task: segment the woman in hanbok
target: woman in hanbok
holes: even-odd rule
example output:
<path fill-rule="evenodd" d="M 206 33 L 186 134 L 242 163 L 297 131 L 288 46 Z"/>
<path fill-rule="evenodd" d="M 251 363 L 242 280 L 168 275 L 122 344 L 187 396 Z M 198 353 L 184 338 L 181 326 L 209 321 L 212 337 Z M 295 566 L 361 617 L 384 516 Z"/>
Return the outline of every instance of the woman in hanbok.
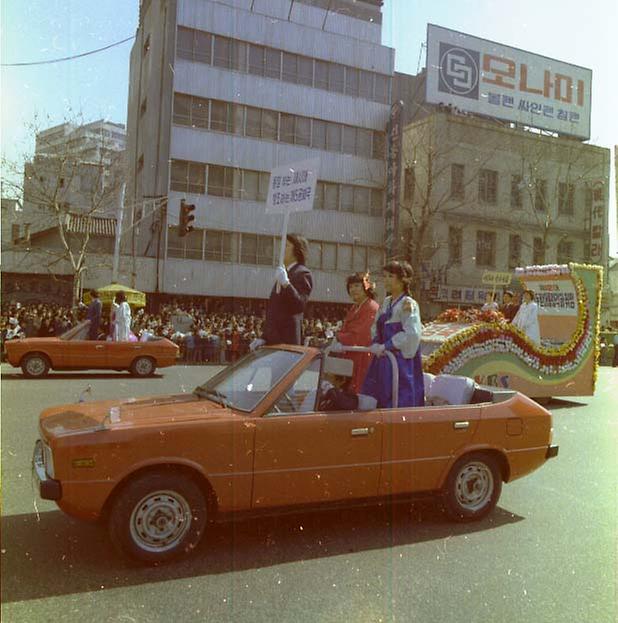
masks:
<path fill-rule="evenodd" d="M 129 305 L 126 301 L 126 297 L 123 291 L 119 291 L 116 295 L 115 300 L 117 306 L 114 310 L 114 341 L 129 341 L 130 337 L 131 321 L 131 310 Z"/>
<path fill-rule="evenodd" d="M 370 281 L 368 273 L 354 273 L 347 278 L 346 288 L 354 304 L 347 313 L 341 329 L 336 336 L 336 340 L 331 348 L 331 352 L 342 352 L 341 346 L 360 346 L 367 347 L 371 345 L 372 339 L 371 329 L 374 322 L 379 306 L 375 300 L 374 286 Z M 359 394 L 372 357 L 371 353 L 346 353 L 345 357 L 353 360 L 353 375 L 348 386 L 349 391 Z"/>
<path fill-rule="evenodd" d="M 373 397 L 377 402 L 377 408 L 392 408 L 392 365 L 390 359 L 384 355 L 385 350 L 392 352 L 397 360 L 399 381 L 398 407 L 424 406 L 424 389 L 420 345 L 422 327 L 419 307 L 410 294 L 412 275 L 412 267 L 406 262 L 392 261 L 383 268 L 385 287 L 390 294 L 383 302 L 372 328 L 372 342 L 371 349 L 374 355 L 360 393 Z"/>
<path fill-rule="evenodd" d="M 540 345 L 540 330 L 538 318 L 538 306 L 534 299 L 534 292 L 531 290 L 525 290 L 523 294 L 523 300 L 512 322 L 512 324 L 524 332 L 533 343 Z"/>

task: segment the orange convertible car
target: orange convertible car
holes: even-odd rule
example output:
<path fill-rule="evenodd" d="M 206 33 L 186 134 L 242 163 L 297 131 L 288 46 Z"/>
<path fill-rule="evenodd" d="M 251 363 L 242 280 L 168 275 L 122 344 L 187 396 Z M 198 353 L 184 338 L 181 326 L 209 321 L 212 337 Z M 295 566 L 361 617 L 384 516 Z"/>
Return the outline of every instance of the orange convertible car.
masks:
<path fill-rule="evenodd" d="M 151 376 L 157 368 L 175 365 L 179 351 L 178 346 L 166 338 L 155 338 L 146 342 L 116 342 L 86 339 L 90 321 L 84 321 L 59 337 L 33 338 L 13 340 L 6 343 L 7 360 L 13 367 L 21 367 L 24 375 L 30 378 L 46 377 L 50 369 L 61 370 L 112 369 L 119 370 L 128 370 L 135 376 Z"/>
<path fill-rule="evenodd" d="M 536 403 L 515 391 L 477 388 L 460 399 L 468 403 L 379 410 L 327 412 L 320 408 L 325 376 L 334 360 L 321 351 L 306 347 L 281 346 L 263 348 L 246 356 L 188 394 L 64 405 L 46 410 L 40 415 L 40 438 L 35 445 L 34 466 L 42 498 L 53 500 L 69 515 L 88 520 L 105 519 L 113 542 L 127 555 L 148 562 L 161 562 L 196 548 L 209 520 L 246 516 L 246 512 L 276 512 L 325 504 L 356 504 L 381 499 L 391 501 L 405 500 L 420 492 L 439 493 L 450 516 L 457 520 L 475 520 L 489 513 L 497 503 L 503 482 L 510 482 L 537 469 L 559 451 L 552 444 L 552 414 Z M 464 377 L 434 378 L 431 385 L 466 385 Z"/>

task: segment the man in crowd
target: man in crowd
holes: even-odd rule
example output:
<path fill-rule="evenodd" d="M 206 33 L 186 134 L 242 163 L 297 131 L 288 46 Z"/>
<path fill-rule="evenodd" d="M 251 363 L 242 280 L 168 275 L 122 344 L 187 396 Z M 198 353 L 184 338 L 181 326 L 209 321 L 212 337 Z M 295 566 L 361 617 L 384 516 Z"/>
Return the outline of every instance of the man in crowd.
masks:
<path fill-rule="evenodd" d="M 99 328 L 101 320 L 102 308 L 102 304 L 97 291 L 93 289 L 90 291 L 91 301 L 88 307 L 87 314 L 87 318 L 90 322 L 88 337 L 89 340 L 98 340 Z"/>

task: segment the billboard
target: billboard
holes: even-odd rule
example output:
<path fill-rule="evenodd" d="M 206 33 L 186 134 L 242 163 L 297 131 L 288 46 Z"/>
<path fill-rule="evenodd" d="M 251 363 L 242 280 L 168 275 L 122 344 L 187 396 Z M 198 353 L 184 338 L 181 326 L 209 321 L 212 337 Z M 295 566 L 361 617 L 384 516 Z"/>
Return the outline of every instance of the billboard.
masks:
<path fill-rule="evenodd" d="M 426 101 L 430 103 L 452 105 L 461 110 L 501 119 L 584 139 L 590 138 L 590 123 L 592 71 L 588 69 L 430 24 L 427 33 L 427 64 Z"/>

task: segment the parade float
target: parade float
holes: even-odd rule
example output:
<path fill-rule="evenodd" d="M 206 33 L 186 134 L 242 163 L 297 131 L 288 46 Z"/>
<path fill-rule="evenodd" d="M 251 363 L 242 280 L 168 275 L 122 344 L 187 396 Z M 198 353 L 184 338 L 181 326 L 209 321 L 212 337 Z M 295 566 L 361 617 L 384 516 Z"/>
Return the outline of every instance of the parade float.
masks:
<path fill-rule="evenodd" d="M 453 374 L 467 376 L 482 384 L 513 389 L 535 398 L 546 398 L 554 396 L 589 395 L 594 394 L 599 355 L 599 339 L 600 311 L 603 271 L 599 266 L 570 263 L 566 265 L 531 266 L 516 269 L 514 275 L 524 289 L 534 290 L 537 304 L 541 338 L 541 344 L 533 343 L 522 331 L 508 322 L 497 312 L 482 313 L 477 310 L 450 309 L 441 314 L 436 321 L 425 325 L 421 343 L 424 371 L 436 374 Z"/>

